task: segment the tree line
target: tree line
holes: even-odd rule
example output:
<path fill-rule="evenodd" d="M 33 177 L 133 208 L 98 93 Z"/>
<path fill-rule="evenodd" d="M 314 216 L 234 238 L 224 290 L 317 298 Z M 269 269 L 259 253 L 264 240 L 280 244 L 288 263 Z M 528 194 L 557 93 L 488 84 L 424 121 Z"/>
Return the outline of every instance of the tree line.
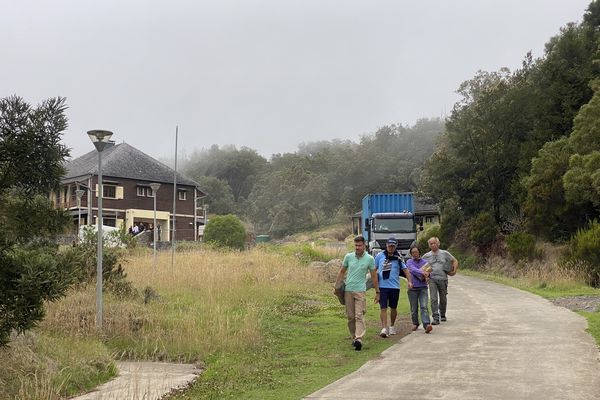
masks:
<path fill-rule="evenodd" d="M 525 230 L 553 241 L 565 240 L 598 216 L 600 209 L 600 117 L 599 44 L 600 2 L 594 0 L 589 6 L 580 24 L 570 23 L 546 43 L 544 56 L 535 60 L 529 53 L 524 59 L 521 67 L 513 71 L 504 68 L 493 72 L 481 71 L 460 86 L 461 100 L 455 104 L 435 151 L 426 164 L 422 174 L 422 190 L 441 203 L 442 211 L 451 220 L 445 230 L 450 239 L 454 229 L 484 213 L 490 215 L 501 230 L 508 232 Z"/>
<path fill-rule="evenodd" d="M 223 214 L 235 213 L 252 222 L 257 233 L 267 233 L 278 237 L 313 228 L 342 219 L 349 222 L 348 216 L 359 210 L 362 197 L 371 192 L 415 191 L 419 188 L 421 168 L 433 151 L 436 139 L 444 129 L 444 122 L 439 119 L 421 119 L 412 126 L 392 125 L 381 127 L 375 133 L 362 136 L 358 142 L 347 140 L 320 141 L 300 144 L 297 151 L 291 153 L 275 154 L 268 160 L 251 148 L 230 146 L 220 147 L 216 145 L 192 154 L 184 163 L 184 170 L 187 175 L 196 180 L 209 195 L 207 200 L 211 213 Z"/>

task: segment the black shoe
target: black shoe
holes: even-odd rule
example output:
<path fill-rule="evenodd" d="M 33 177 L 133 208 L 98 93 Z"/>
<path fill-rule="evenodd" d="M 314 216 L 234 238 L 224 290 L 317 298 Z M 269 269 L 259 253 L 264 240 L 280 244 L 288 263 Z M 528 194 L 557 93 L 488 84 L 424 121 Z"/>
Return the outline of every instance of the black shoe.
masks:
<path fill-rule="evenodd" d="M 430 324 L 433 325 L 439 325 L 440 323 L 440 321 L 438 320 L 432 320 L 434 321 Z"/>
<path fill-rule="evenodd" d="M 353 343 L 353 347 L 354 346 L 356 351 L 361 351 L 362 347 L 362 345 L 361 341 L 357 340 L 356 339 Z"/>
<path fill-rule="evenodd" d="M 441 319 L 442 322 L 446 322 L 447 320 L 445 316 L 442 316 Z"/>

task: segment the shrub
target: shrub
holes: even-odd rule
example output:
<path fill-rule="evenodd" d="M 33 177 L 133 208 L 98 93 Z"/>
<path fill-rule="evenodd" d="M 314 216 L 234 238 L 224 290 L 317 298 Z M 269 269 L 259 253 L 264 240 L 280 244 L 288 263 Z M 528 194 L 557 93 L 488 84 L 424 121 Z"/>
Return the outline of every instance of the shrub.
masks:
<path fill-rule="evenodd" d="M 244 227 L 240 220 L 235 215 L 229 214 L 228 215 L 216 216 L 210 219 L 204 231 L 204 240 L 209 243 L 212 243 L 218 246 L 223 246 L 241 250 L 245 248 L 245 242 L 246 232 Z"/>
<path fill-rule="evenodd" d="M 454 238 L 457 231 L 464 221 L 464 214 L 461 210 L 457 199 L 454 198 L 443 201 L 441 205 L 443 218 L 440 231 L 438 236 L 440 240 L 448 245 L 454 242 Z"/>
<path fill-rule="evenodd" d="M 470 239 L 478 248 L 480 252 L 485 253 L 487 248 L 492 244 L 498 232 L 498 228 L 493 216 L 487 212 L 480 212 L 473 221 L 470 235 Z"/>
<path fill-rule="evenodd" d="M 573 261 L 580 260 L 587 264 L 589 269 L 591 283 L 595 286 L 600 285 L 600 223 L 598 220 L 591 222 L 587 229 L 580 229 L 571 239 L 568 251 L 568 257 Z"/>
<path fill-rule="evenodd" d="M 423 254 L 430 250 L 429 249 L 428 244 L 428 240 L 432 237 L 438 237 L 440 240 L 440 248 L 446 248 L 447 243 L 444 242 L 441 237 L 441 229 L 440 225 L 435 224 L 430 226 L 420 234 L 417 240 L 417 245 L 422 255 Z"/>
<path fill-rule="evenodd" d="M 534 236 L 528 233 L 522 232 L 516 232 L 507 236 L 507 241 L 508 251 L 512 259 L 516 262 L 526 259 L 530 261 L 536 258 L 540 258 L 540 252 L 536 248 L 536 240 Z"/>

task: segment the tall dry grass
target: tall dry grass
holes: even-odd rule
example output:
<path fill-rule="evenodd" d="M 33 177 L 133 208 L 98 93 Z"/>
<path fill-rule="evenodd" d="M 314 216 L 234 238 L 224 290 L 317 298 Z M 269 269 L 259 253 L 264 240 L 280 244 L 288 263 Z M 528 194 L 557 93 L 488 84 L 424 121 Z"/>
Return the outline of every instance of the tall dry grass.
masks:
<path fill-rule="evenodd" d="M 491 272 L 497 272 L 514 279 L 519 283 L 527 287 L 544 287 L 561 290 L 566 290 L 583 286 L 589 284 L 589 275 L 585 267 L 582 263 L 562 261 L 563 247 L 546 243 L 540 245 L 542 258 L 529 261 L 521 261 L 516 263 L 510 259 L 503 257 L 494 256 L 489 258 L 483 268 L 483 270 Z"/>
<path fill-rule="evenodd" d="M 104 328 L 101 334 L 94 328 L 95 314 L 95 293 L 93 287 L 74 291 L 61 301 L 48 305 L 48 314 L 41 327 L 55 334 L 79 337 L 99 336 L 113 350 L 115 357 L 123 359 L 148 359 L 182 361 L 197 361 L 216 351 L 232 351 L 261 342 L 261 319 L 283 296 L 311 291 L 323 281 L 317 272 L 302 265 L 292 257 L 256 249 L 242 252 L 205 249 L 176 254 L 176 265 L 171 268 L 171 252 L 160 253 L 155 268 L 151 253 L 138 254 L 128 259 L 124 266 L 127 275 L 137 289 L 138 295 L 128 299 L 120 299 L 109 294 L 105 295 L 104 312 Z"/>

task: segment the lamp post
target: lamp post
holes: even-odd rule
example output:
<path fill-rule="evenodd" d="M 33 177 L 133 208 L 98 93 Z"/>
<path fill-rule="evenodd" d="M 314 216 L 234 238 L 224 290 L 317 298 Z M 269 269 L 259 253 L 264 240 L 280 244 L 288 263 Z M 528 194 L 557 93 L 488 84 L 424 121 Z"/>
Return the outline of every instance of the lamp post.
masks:
<path fill-rule="evenodd" d="M 203 208 L 204 220 L 204 225 L 203 236 L 202 240 L 204 243 L 204 237 L 205 231 L 207 224 L 207 213 L 209 206 L 208 204 L 204 204 Z"/>
<path fill-rule="evenodd" d="M 157 253 L 156 253 L 157 231 L 156 208 L 156 200 L 157 192 L 161 185 L 158 183 L 151 183 L 150 186 L 152 190 L 152 192 L 154 203 L 154 213 L 153 236 L 153 267 L 156 268 L 156 257 Z"/>
<path fill-rule="evenodd" d="M 86 132 L 92 141 L 98 153 L 98 189 L 97 193 L 98 201 L 98 211 L 97 220 L 98 236 L 97 243 L 97 268 L 96 297 L 96 326 L 98 329 L 102 329 L 103 309 L 102 311 L 103 269 L 102 265 L 103 251 L 103 237 L 102 228 L 103 224 L 102 207 L 103 190 L 102 175 L 102 159 L 101 154 L 113 133 L 109 131 L 101 130 L 93 130 Z"/>
<path fill-rule="evenodd" d="M 77 189 L 75 192 L 77 200 L 78 214 L 78 221 L 77 228 L 78 226 L 77 233 L 77 241 L 79 244 L 80 240 L 80 234 L 81 210 L 81 200 L 85 192 L 85 191 L 81 189 Z"/>

